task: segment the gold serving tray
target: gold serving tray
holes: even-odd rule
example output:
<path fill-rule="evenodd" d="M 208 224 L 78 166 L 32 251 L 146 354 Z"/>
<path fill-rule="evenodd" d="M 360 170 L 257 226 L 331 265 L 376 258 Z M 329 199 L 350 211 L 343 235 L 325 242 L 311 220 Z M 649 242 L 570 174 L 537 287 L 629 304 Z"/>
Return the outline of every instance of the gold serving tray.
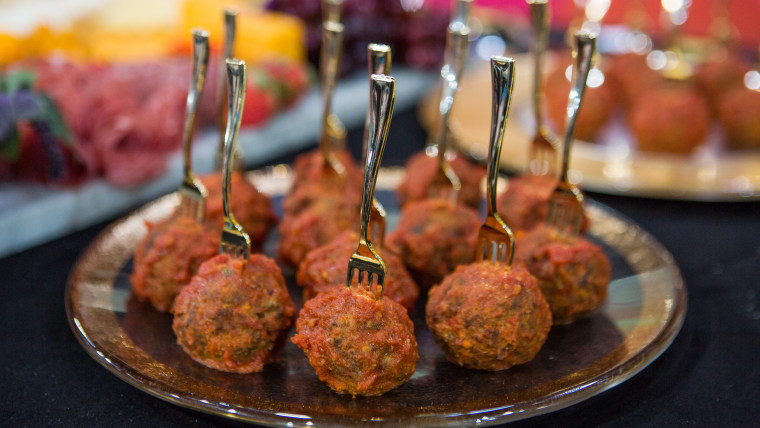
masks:
<path fill-rule="evenodd" d="M 284 426 L 345 426 L 368 425 L 402 426 L 487 425 L 521 419 L 560 409 L 586 399 L 620 383 L 642 370 L 671 344 L 683 323 L 687 302 L 685 285 L 673 258 L 652 236 L 615 212 L 590 201 L 591 238 L 603 247 L 614 267 L 607 302 L 593 316 L 570 325 L 553 327 L 542 350 L 532 362 L 496 373 L 462 368 L 446 361 L 424 322 L 424 298 L 420 300 L 412 315 L 421 358 L 410 381 L 380 397 L 356 397 L 336 394 L 319 380 L 302 352 L 288 341 L 281 362 L 266 366 L 262 373 L 244 375 L 214 371 L 195 362 L 183 353 L 172 334 L 171 317 L 134 298 L 128 278 L 133 250 L 145 232 L 144 220 L 155 220 L 171 213 L 178 199 L 175 193 L 154 201 L 110 225 L 85 250 L 71 273 L 65 296 L 68 319 L 81 345 L 94 359 L 124 381 L 149 394 L 184 407 L 251 422 Z M 279 166 L 249 173 L 250 179 L 278 205 L 291 180 L 289 167 Z M 391 213 L 390 224 L 394 226 L 398 211 L 392 190 L 400 182 L 404 169 L 381 169 L 376 195 Z M 295 284 L 292 270 L 283 270 L 291 294 L 300 308 L 301 292 Z M 271 254 L 277 239 L 275 235 L 266 250 Z"/>
<path fill-rule="evenodd" d="M 727 151 L 720 149 L 720 130 L 715 127 L 702 147 L 688 155 L 658 153 L 640 151 L 630 148 L 633 137 L 627 130 L 621 117 L 617 117 L 602 132 L 597 143 L 578 141 L 574 142 L 570 168 L 571 179 L 589 190 L 603 193 L 655 198 L 685 200 L 728 201 L 757 200 L 760 196 L 760 150 Z M 479 61 L 468 68 L 462 80 L 450 118 L 451 130 L 463 152 L 477 160 L 487 157 L 491 115 L 490 92 L 490 76 L 487 62 Z M 510 117 L 506 128 L 501 163 L 502 168 L 515 173 L 523 171 L 527 165 L 530 142 L 534 131 L 532 112 L 532 60 L 529 55 L 516 55 L 516 77 Z M 419 112 L 421 121 L 428 130 L 437 118 L 438 92 L 434 90 L 422 102 Z M 552 56 L 547 55 L 547 69 L 552 69 Z"/>

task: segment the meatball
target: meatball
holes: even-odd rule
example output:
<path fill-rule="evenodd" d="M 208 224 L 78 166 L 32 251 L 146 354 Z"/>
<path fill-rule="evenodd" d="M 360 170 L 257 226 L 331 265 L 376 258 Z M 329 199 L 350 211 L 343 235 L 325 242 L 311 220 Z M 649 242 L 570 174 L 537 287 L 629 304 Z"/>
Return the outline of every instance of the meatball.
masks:
<path fill-rule="evenodd" d="M 235 190 L 230 193 L 230 210 L 249 236 L 251 241 L 251 245 L 254 250 L 261 250 L 270 230 L 278 221 L 271 200 L 265 195 L 259 192 L 253 184 L 246 180 L 242 173 L 236 171 L 231 174 L 231 187 Z M 200 178 L 208 192 L 205 215 L 207 222 L 218 228 L 223 227 L 224 219 L 222 200 L 222 173 L 213 173 Z"/>
<path fill-rule="evenodd" d="M 320 193 L 318 198 L 298 212 L 285 215 L 279 226 L 281 238 L 278 250 L 278 256 L 283 262 L 293 266 L 299 265 L 303 260 L 308 252 L 331 241 L 341 232 L 358 228 L 361 196 L 354 194 L 341 192 L 341 188 L 331 189 L 326 189 Z"/>
<path fill-rule="evenodd" d="M 555 324 L 566 324 L 586 316 L 603 304 L 607 296 L 611 273 L 611 264 L 601 248 L 582 237 L 571 237 L 557 233 L 555 229 L 541 226 L 525 234 L 518 234 L 515 255 L 515 264 L 524 266 L 537 278 L 539 287 L 549 304 Z"/>
<path fill-rule="evenodd" d="M 410 157 L 406 164 L 406 175 L 396 191 L 401 206 L 410 202 L 422 200 L 428 197 L 428 189 L 434 179 L 438 166 L 437 154 L 429 154 L 423 151 L 417 153 Z M 454 151 L 447 151 L 446 155 L 451 167 L 461 182 L 461 187 L 458 197 L 458 202 L 477 208 L 481 205 L 481 184 L 487 170 L 481 165 L 472 163 Z"/>
<path fill-rule="evenodd" d="M 133 263 L 133 271 L 130 277 L 134 294 L 142 301 L 149 301 L 159 311 L 168 311 L 180 290 L 189 283 L 201 264 L 218 253 L 220 242 L 220 233 L 209 228 L 189 217 L 175 216 L 156 224 L 147 223 L 148 232 L 136 248 Z"/>
<path fill-rule="evenodd" d="M 739 86 L 723 95 L 719 102 L 718 109 L 718 117 L 723 129 L 726 147 L 733 149 L 747 149 L 760 147 L 760 111 L 760 92 L 750 90 L 743 86 Z"/>
<path fill-rule="evenodd" d="M 386 297 L 378 299 L 370 292 L 361 287 L 348 287 L 342 286 L 318 295 L 304 304 L 297 321 L 297 334 L 292 337 L 292 342 L 302 349 L 320 379 L 336 392 L 355 395 L 371 396 L 380 395 L 406 382 L 414 373 L 419 356 L 413 325 L 404 307 Z"/>
<path fill-rule="evenodd" d="M 497 198 L 497 210 L 500 216 L 512 230 L 529 230 L 541 224 L 545 223 L 548 211 L 548 201 L 558 182 L 557 177 L 545 175 L 535 175 L 527 173 L 520 176 L 509 178 L 507 189 Z M 588 218 L 584 215 L 581 224 L 581 231 L 587 230 L 589 226 Z"/>
<path fill-rule="evenodd" d="M 351 231 L 346 231 L 330 242 L 309 252 L 298 270 L 296 278 L 298 285 L 304 287 L 303 294 L 306 301 L 319 293 L 331 290 L 336 287 L 345 286 L 348 269 L 348 261 L 355 251 L 359 240 L 359 235 Z M 376 248 L 386 266 L 387 271 L 384 284 L 384 295 L 411 311 L 419 295 L 418 287 L 405 267 L 401 259 L 395 254 L 382 248 Z"/>
<path fill-rule="evenodd" d="M 605 82 L 596 87 L 588 86 L 584 94 L 584 100 L 578 115 L 575 131 L 575 139 L 591 142 L 595 141 L 600 128 L 606 124 L 614 110 L 617 103 L 610 83 Z M 564 132 L 567 113 L 568 95 L 570 91 L 571 83 L 566 76 L 567 65 L 557 68 L 546 77 L 546 96 L 549 118 L 554 125 L 555 132 L 560 133 Z"/>
<path fill-rule="evenodd" d="M 325 174 L 325 163 L 321 151 L 318 149 L 298 156 L 295 160 L 293 166 L 293 182 L 290 194 L 283 202 L 283 208 L 286 213 L 291 213 L 299 211 L 312 203 L 319 195 L 323 189 L 335 187 L 345 187 L 347 192 L 361 195 L 363 175 L 362 170 L 356 163 L 347 150 L 336 150 L 335 154 L 345 168 L 345 180 L 333 174 Z"/>
<path fill-rule="evenodd" d="M 743 84 L 744 75 L 751 69 L 751 64 L 736 55 L 729 55 L 721 58 L 715 58 L 702 64 L 698 67 L 694 76 L 694 81 L 695 85 L 706 97 L 712 107 L 717 110 L 719 104 L 723 94 Z"/>
<path fill-rule="evenodd" d="M 477 211 L 467 206 L 440 199 L 427 199 L 410 203 L 403 207 L 397 228 L 388 238 L 388 248 L 400 256 L 420 287 L 427 288 L 438 282 L 458 265 L 469 263 L 474 260 L 478 232 L 481 222 Z"/>
<path fill-rule="evenodd" d="M 706 138 L 711 122 L 710 112 L 706 101 L 698 92 L 686 86 L 676 85 L 661 86 L 657 91 L 649 91 L 644 96 L 646 102 L 637 103 L 629 113 L 629 125 L 636 139 L 636 148 L 646 151 L 678 153 L 689 153 Z"/>
<path fill-rule="evenodd" d="M 460 266 L 440 284 L 430 289 L 426 310 L 426 323 L 449 361 L 465 367 L 484 370 L 502 370 L 532 360 L 544 343 L 552 324 L 552 317 L 549 307 L 538 286 L 535 278 L 523 268 L 513 268 L 501 263 L 485 261 Z"/>
<path fill-rule="evenodd" d="M 662 85 L 666 81 L 658 72 L 652 69 L 647 65 L 645 56 L 633 53 L 606 57 L 607 69 L 605 76 L 616 93 L 620 94 L 621 101 L 625 107 L 630 109 L 642 99 L 643 94 Z"/>
<path fill-rule="evenodd" d="M 245 373 L 261 371 L 265 364 L 275 360 L 284 345 L 295 314 L 295 307 L 288 293 L 280 270 L 272 259 L 259 254 L 252 254 L 247 261 L 221 254 L 203 263 L 191 282 L 178 295 L 173 307 L 174 317 L 172 327 L 176 335 L 178 343 L 192 359 L 208 367 L 228 372 Z"/>

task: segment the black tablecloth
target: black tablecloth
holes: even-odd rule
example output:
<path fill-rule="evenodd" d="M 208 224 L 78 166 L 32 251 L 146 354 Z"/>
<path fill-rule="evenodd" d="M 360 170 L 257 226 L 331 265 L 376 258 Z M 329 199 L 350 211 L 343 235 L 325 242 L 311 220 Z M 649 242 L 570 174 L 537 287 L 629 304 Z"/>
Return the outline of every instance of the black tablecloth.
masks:
<path fill-rule="evenodd" d="M 621 212 L 650 232 L 674 255 L 687 285 L 689 309 L 682 329 L 672 345 L 646 369 L 626 382 L 592 398 L 562 410 L 515 423 L 514 426 L 662 426 L 685 425 L 708 426 L 756 426 L 760 421 L 760 202 L 719 203 L 657 200 L 593 194 L 589 196 Z M 6 426 L 239 426 L 239 422 L 184 409 L 153 397 L 121 381 L 87 355 L 70 330 L 64 308 L 64 293 L 68 275 L 81 252 L 109 222 L 105 222 L 27 251 L 0 260 L 0 316 L 2 320 L 0 338 L 0 421 Z M 383 165 L 402 164 L 406 156 L 422 147 L 426 137 L 416 120 L 414 110 L 400 112 L 394 118 Z M 360 134 L 357 129 L 349 134 L 349 146 L 358 155 Z M 292 160 L 293 155 L 272 162 Z"/>

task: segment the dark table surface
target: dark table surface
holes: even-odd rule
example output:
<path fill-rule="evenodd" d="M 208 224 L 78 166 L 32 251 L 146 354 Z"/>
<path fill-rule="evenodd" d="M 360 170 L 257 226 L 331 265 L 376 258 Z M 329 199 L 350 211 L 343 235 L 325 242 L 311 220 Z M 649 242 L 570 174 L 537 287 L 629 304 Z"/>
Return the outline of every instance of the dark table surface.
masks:
<path fill-rule="evenodd" d="M 517 422 L 513 426 L 607 426 L 611 427 L 692 425 L 699 426 L 757 426 L 760 420 L 760 202 L 717 203 L 644 199 L 590 193 L 590 197 L 623 213 L 652 234 L 672 253 L 681 270 L 688 290 L 688 311 L 683 328 L 670 347 L 648 367 L 628 381 L 583 402 L 549 414 Z M 123 382 L 92 359 L 78 343 L 67 322 L 63 299 L 68 275 L 83 250 L 110 221 L 0 260 L 0 420 L 4 426 L 242 426 L 238 422 L 189 410 L 164 402 Z M 395 115 L 383 164 L 398 165 L 424 145 L 425 135 L 411 109 Z M 349 132 L 349 146 L 358 155 L 361 133 L 357 129 Z M 294 153 L 271 163 L 292 161 Z"/>

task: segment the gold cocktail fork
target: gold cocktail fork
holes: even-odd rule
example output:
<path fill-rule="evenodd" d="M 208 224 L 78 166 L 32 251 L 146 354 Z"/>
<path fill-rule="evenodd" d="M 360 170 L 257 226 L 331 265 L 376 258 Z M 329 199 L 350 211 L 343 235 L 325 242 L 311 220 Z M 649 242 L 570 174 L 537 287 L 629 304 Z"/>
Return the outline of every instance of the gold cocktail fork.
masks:
<path fill-rule="evenodd" d="M 370 78 L 373 74 L 384 75 L 389 75 L 391 71 L 391 49 L 388 45 L 372 43 L 368 45 L 368 70 Z M 372 239 L 378 246 L 383 247 L 386 225 L 386 211 L 380 202 L 375 198 L 373 198 L 371 217 L 370 222 Z M 370 112 L 368 102 L 368 108 L 365 123 L 363 139 L 363 149 L 362 160 L 366 159 L 369 144 Z"/>
<path fill-rule="evenodd" d="M 186 110 L 183 133 L 183 157 L 184 161 L 183 174 L 183 180 L 179 188 L 180 202 L 177 214 L 187 216 L 203 221 L 205 215 L 206 189 L 193 172 L 191 150 L 195 120 L 199 101 L 203 90 L 208 62 L 209 52 L 208 32 L 200 29 L 192 30 L 193 42 L 192 76 L 186 103 Z"/>
<path fill-rule="evenodd" d="M 368 235 L 370 221 L 371 209 L 379 167 L 385 147 L 395 100 L 395 78 L 384 75 L 371 75 L 370 80 L 370 108 L 369 141 L 365 162 L 361 211 L 360 240 L 357 249 L 348 261 L 347 286 L 351 286 L 354 270 L 358 271 L 358 283 L 361 287 L 367 273 L 367 288 L 372 289 L 375 280 L 380 289 L 380 298 L 383 294 L 386 269 L 381 258 L 374 248 Z"/>
<path fill-rule="evenodd" d="M 240 258 L 247 260 L 250 252 L 250 238 L 243 228 L 237 221 L 230 209 L 231 183 L 231 176 L 233 168 L 232 159 L 236 144 L 246 95 L 246 66 L 244 61 L 233 59 L 226 59 L 226 66 L 228 85 L 228 108 L 227 121 L 224 139 L 225 143 L 225 149 L 222 168 L 223 179 L 222 184 L 222 195 L 224 219 L 224 226 L 222 231 L 220 253 L 228 253 L 231 257 Z"/>
<path fill-rule="evenodd" d="M 596 48 L 596 35 L 588 33 L 576 33 L 574 37 L 576 46 L 575 53 L 575 62 L 573 66 L 573 78 L 568 103 L 560 179 L 549 200 L 547 220 L 547 225 L 554 228 L 564 235 L 575 236 L 579 233 L 583 215 L 583 194 L 577 186 L 570 182 L 568 175 L 570 156 L 578 114 L 586 87 L 586 82 L 591 66 L 592 59 Z"/>
<path fill-rule="evenodd" d="M 345 168 L 333 151 L 334 146 L 333 142 L 336 124 L 332 116 L 332 99 L 339 69 L 340 59 L 344 34 L 344 26 L 337 22 L 324 20 L 322 28 L 322 45 L 320 57 L 320 72 L 323 101 L 322 131 L 320 141 L 320 149 L 324 159 L 326 170 L 331 171 L 341 177 L 345 176 Z"/>
<path fill-rule="evenodd" d="M 534 61 L 533 84 L 533 104 L 536 129 L 529 151 L 528 170 L 532 175 L 545 175 L 556 174 L 557 148 L 559 144 L 558 139 L 549 129 L 543 121 L 542 100 L 543 102 L 542 78 L 543 60 L 548 43 L 549 11 L 547 0 L 527 0 L 530 10 L 530 18 L 533 37 L 533 57 Z"/>
<path fill-rule="evenodd" d="M 506 123 L 509 111 L 514 83 L 515 63 L 514 59 L 495 56 L 491 58 L 492 94 L 492 117 L 487 168 L 487 202 L 488 214 L 484 223 L 479 230 L 476 251 L 476 261 L 487 260 L 511 264 L 514 251 L 514 237 L 512 232 L 499 216 L 496 209 L 496 197 L 500 157 Z"/>

